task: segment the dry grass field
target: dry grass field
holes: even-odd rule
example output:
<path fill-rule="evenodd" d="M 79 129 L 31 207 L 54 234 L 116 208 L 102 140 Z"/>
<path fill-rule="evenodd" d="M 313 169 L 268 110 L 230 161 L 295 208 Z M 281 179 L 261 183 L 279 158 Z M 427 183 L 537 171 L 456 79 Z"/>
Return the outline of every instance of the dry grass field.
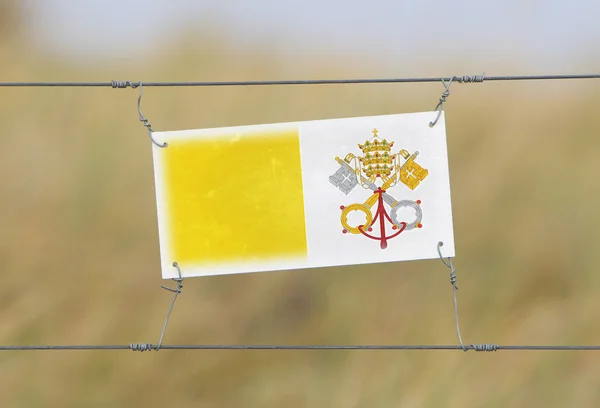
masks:
<path fill-rule="evenodd" d="M 135 110 L 137 90 L 101 88 L 0 88 L 0 344 L 125 344 L 157 341 L 172 294 L 161 289 L 151 146 Z M 534 344 L 600 344 L 600 245 L 598 201 L 600 197 L 599 81 L 455 84 L 446 105 L 461 325 L 465 343 Z M 145 353 L 126 351 L 0 352 L 0 407 L 138 407 L 592 407 L 600 405 L 600 354 L 591 352 L 313 351 L 165 351 Z M 449 271 L 437 260 L 361 267 L 211 277 L 186 280 L 164 341 L 168 344 L 218 343 L 239 344 L 456 344 Z M 424 111 L 433 109 L 443 89 L 441 84 L 220 88 L 145 88 L 143 109 L 156 131 Z M 161 49 L 155 56 L 82 65 L 44 53 L 28 42 L 7 8 L 0 17 L 0 80 L 225 80 L 289 78 L 279 59 L 267 49 L 240 54 L 218 36 Z M 369 69 L 333 60 L 307 61 L 302 78 L 371 76 Z M 455 67 L 443 68 L 426 74 L 448 75 Z M 422 73 L 422 68 L 403 68 L 406 74 Z"/>

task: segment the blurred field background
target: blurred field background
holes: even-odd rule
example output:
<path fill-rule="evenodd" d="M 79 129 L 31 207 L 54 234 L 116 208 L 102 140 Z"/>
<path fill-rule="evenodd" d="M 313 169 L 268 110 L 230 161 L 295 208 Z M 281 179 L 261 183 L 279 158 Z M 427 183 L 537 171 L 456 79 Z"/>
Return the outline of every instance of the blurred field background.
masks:
<path fill-rule="evenodd" d="M 101 88 L 0 88 L 0 266 L 0 344 L 120 344 L 156 342 L 172 295 L 161 288 L 151 146 L 135 110 L 137 90 Z M 598 200 L 600 196 L 599 81 L 493 82 L 454 86 L 446 105 L 461 325 L 465 343 L 534 344 L 599 344 L 600 246 Z M 600 354 L 590 352 L 309 351 L 164 351 L 139 354 L 127 351 L 0 352 L 0 407 L 283 407 L 592 407 L 600 405 Z M 457 344 L 448 271 L 439 260 L 384 265 L 187 279 L 165 336 L 165 344 Z M 515 57 L 486 67 L 473 55 L 433 64 L 401 63 L 387 67 L 361 55 L 283 58 L 266 39 L 240 52 L 230 34 L 218 24 L 190 31 L 141 55 L 80 62 L 35 46 L 19 2 L 0 0 L 0 81 L 227 80 L 452 75 L 485 73 L 495 75 L 533 73 Z M 432 110 L 443 90 L 442 84 L 220 88 L 145 88 L 142 109 L 157 131 L 412 112 Z M 580 63 L 578 72 L 598 72 L 599 61 L 591 46 L 589 61 Z M 551 63 L 534 73 L 556 73 Z"/>

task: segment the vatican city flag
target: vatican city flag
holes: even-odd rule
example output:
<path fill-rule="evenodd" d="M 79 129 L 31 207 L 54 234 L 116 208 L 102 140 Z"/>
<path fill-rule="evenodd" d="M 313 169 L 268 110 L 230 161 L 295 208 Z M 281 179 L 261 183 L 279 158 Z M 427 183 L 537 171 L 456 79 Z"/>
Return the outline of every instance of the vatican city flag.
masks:
<path fill-rule="evenodd" d="M 434 127 L 428 126 L 438 112 L 419 113 L 180 131 L 156 132 L 152 135 L 158 143 L 167 142 L 167 147 L 153 146 L 162 275 L 164 279 L 178 277 L 172 263 L 177 262 L 184 277 L 325 267 L 438 258 L 437 244 L 443 242 L 443 256 L 454 257 L 454 243 L 444 114 Z"/>

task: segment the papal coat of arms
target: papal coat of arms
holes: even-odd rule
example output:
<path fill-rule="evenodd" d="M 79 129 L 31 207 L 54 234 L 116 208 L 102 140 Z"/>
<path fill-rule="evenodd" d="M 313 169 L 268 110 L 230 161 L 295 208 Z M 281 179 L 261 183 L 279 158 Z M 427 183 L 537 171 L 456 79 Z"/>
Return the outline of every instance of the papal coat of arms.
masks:
<path fill-rule="evenodd" d="M 402 149 L 396 153 L 391 153 L 394 143 L 378 137 L 378 129 L 373 129 L 373 138 L 358 146 L 362 152 L 362 156 L 356 156 L 350 152 L 343 160 L 338 157 L 334 158 L 341 166 L 329 179 L 332 184 L 347 195 L 358 185 L 374 193 L 363 203 L 356 203 L 341 207 L 341 215 L 342 233 L 359 234 L 374 240 L 380 241 L 380 248 L 384 250 L 387 246 L 387 241 L 396 237 L 403 232 L 422 227 L 421 221 L 422 217 L 421 201 L 402 200 L 398 201 L 387 192 L 399 182 L 413 190 L 428 176 L 428 170 L 423 168 L 414 161 L 420 152 L 409 153 L 406 149 Z M 363 225 L 351 226 L 348 222 L 348 215 L 354 211 L 363 212 L 366 217 L 366 221 Z M 412 207 L 415 212 L 415 218 L 409 223 L 398 219 L 398 210 L 404 207 Z M 380 231 L 379 235 L 372 235 L 373 227 L 377 222 Z M 386 234 L 386 222 L 390 224 L 393 231 L 390 236 Z M 374 214 L 371 208 L 377 204 Z"/>

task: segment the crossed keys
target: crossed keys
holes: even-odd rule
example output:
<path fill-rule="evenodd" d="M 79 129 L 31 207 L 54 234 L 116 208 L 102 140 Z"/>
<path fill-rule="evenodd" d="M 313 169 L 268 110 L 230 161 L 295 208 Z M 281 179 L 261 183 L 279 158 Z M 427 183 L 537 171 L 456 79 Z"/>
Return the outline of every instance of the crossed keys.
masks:
<path fill-rule="evenodd" d="M 342 233 L 361 234 L 371 239 L 380 241 L 381 250 L 387 248 L 387 241 L 405 231 L 423 227 L 421 223 L 422 217 L 421 201 L 397 200 L 386 191 L 400 181 L 412 190 L 428 175 L 428 171 L 414 162 L 417 152 L 410 156 L 405 149 L 394 155 L 388 153 L 394 144 L 379 140 L 375 142 L 367 142 L 363 145 L 358 145 L 366 154 L 362 157 L 357 157 L 349 153 L 344 160 L 335 157 L 341 168 L 328 178 L 334 186 L 347 195 L 359 184 L 364 188 L 374 192 L 364 203 L 357 203 L 339 207 L 342 211 L 341 215 Z M 398 210 L 405 207 L 411 207 L 415 212 L 415 218 L 410 222 L 398 220 Z M 349 224 L 348 219 L 350 213 L 355 211 L 362 212 L 366 218 L 364 224 L 353 226 Z M 371 234 L 373 225 L 378 221 L 380 232 L 378 236 Z M 392 230 L 397 231 L 390 235 L 386 234 L 386 220 L 392 224 Z M 381 178 L 383 182 L 380 188 L 373 181 L 377 178 Z M 406 160 L 401 166 L 399 156 Z M 366 170 L 362 165 L 367 163 L 369 166 Z M 373 139 L 378 138 L 376 129 Z M 376 203 L 377 206 L 373 214 L 372 209 Z M 390 213 L 385 207 L 386 203 L 390 208 Z M 367 173 L 370 177 L 363 176 L 363 172 Z M 349 164 L 353 162 L 354 167 Z"/>

